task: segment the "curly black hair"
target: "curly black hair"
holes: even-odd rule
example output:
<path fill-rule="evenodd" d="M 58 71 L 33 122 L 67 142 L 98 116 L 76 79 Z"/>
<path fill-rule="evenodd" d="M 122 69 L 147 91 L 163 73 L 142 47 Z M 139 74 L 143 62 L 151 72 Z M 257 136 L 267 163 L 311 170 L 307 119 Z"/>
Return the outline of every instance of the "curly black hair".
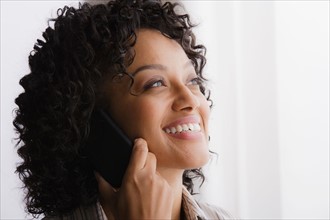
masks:
<path fill-rule="evenodd" d="M 205 82 L 202 72 L 206 62 L 205 55 L 205 46 L 197 44 L 192 30 L 194 26 L 191 22 L 188 14 L 181 14 L 176 10 L 179 5 L 175 3 L 163 3 L 159 0 L 117 0 L 102 4 L 92 5 L 87 3 L 81 4 L 76 8 L 67 6 L 57 11 L 57 18 L 51 19 L 49 25 L 43 34 L 43 40 L 38 39 L 29 57 L 30 73 L 26 75 L 20 80 L 20 84 L 25 90 L 14 100 L 18 107 L 14 110 L 16 114 L 13 124 L 18 134 L 18 154 L 24 160 L 17 167 L 16 171 L 23 182 L 26 193 L 26 201 L 27 211 L 35 216 L 43 213 L 50 214 L 65 214 L 80 206 L 90 205 L 98 201 L 98 187 L 92 167 L 82 156 L 81 147 L 88 136 L 91 115 L 97 103 L 97 93 L 98 83 L 105 75 L 126 73 L 128 54 L 133 60 L 135 56 L 129 53 L 136 40 L 136 30 L 142 28 L 155 29 L 179 43 L 193 63 L 197 74 Z M 200 169 L 186 170 L 183 176 L 183 184 L 193 193 L 193 179 L 200 176 L 204 182 L 204 175 Z M 201 86 L 201 92 L 209 99 L 205 86 Z"/>

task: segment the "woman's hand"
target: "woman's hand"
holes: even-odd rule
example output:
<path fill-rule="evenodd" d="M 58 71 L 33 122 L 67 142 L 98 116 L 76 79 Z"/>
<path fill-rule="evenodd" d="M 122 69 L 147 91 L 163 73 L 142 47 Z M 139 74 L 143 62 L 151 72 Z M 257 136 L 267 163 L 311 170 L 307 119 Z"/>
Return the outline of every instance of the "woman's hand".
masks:
<path fill-rule="evenodd" d="M 155 155 L 149 152 L 146 141 L 140 138 L 135 141 L 130 161 L 124 177 L 120 190 L 117 192 L 101 177 L 97 175 L 102 206 L 108 218 L 123 219 L 171 219 L 171 213 L 173 202 L 173 196 L 171 188 L 165 179 L 156 171 L 157 165 L 157 161 Z"/>

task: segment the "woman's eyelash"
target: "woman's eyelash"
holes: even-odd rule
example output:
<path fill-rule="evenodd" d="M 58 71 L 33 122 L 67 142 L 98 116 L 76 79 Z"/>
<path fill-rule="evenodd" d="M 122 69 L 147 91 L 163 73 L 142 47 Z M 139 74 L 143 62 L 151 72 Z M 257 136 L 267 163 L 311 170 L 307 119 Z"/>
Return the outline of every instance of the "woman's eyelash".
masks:
<path fill-rule="evenodd" d="M 148 89 L 160 87 L 162 86 L 166 86 L 165 81 L 162 79 L 158 79 L 156 80 L 151 80 L 151 81 L 146 83 L 143 87 L 144 90 L 148 90 Z M 203 84 L 203 82 L 201 78 L 200 77 L 196 77 L 194 78 L 189 81 L 187 85 L 190 86 L 190 85 L 194 85 L 199 86 Z"/>
<path fill-rule="evenodd" d="M 188 84 L 191 85 L 202 85 L 202 83 L 203 83 L 201 78 L 200 77 L 196 77 L 192 79 L 191 79 Z"/>
<path fill-rule="evenodd" d="M 145 90 L 152 88 L 154 88 L 158 87 L 163 86 L 165 85 L 164 80 L 160 79 L 158 80 L 157 80 L 147 83 L 144 87 Z"/>

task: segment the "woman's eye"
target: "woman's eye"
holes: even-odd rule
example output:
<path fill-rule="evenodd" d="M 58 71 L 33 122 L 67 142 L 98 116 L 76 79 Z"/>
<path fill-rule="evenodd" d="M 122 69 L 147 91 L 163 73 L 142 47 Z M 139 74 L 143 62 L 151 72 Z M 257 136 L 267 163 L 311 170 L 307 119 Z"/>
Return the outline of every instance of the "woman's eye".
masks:
<path fill-rule="evenodd" d="M 202 84 L 202 82 L 200 78 L 199 77 L 195 77 L 197 78 L 194 78 L 188 82 L 188 85 L 197 85 L 198 86 Z"/>
<path fill-rule="evenodd" d="M 158 81 L 154 83 L 149 87 L 159 87 L 163 85 L 162 81 Z"/>
<path fill-rule="evenodd" d="M 156 88 L 157 87 L 165 86 L 165 84 L 163 80 L 159 80 L 149 83 L 145 86 L 144 85 L 144 89 Z"/>

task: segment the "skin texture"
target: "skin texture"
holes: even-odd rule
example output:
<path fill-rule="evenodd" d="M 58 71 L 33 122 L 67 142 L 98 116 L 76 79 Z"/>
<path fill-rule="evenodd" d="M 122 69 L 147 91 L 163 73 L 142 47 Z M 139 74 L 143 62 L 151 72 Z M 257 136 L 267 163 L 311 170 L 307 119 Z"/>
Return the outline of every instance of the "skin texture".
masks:
<path fill-rule="evenodd" d="M 125 132 L 129 138 L 135 141 L 130 163 L 125 175 L 121 189 L 117 193 L 97 174 L 101 196 L 101 203 L 109 219 L 112 213 L 119 219 L 145 218 L 154 219 L 180 219 L 182 184 L 182 174 L 185 169 L 199 168 L 209 160 L 208 143 L 208 123 L 210 108 L 206 98 L 200 91 L 194 68 L 184 51 L 177 42 L 166 37 L 156 30 L 142 29 L 137 32 L 137 41 L 134 47 L 135 57 L 133 63 L 127 68 L 127 72 L 134 75 L 134 84 L 130 88 L 130 78 L 125 76 L 118 80 L 106 80 L 102 87 L 109 107 L 107 109 L 118 124 Z M 184 132 L 180 134 L 169 134 L 164 131 L 166 127 L 170 127 L 189 122 L 199 123 L 201 130 L 197 132 Z"/>

